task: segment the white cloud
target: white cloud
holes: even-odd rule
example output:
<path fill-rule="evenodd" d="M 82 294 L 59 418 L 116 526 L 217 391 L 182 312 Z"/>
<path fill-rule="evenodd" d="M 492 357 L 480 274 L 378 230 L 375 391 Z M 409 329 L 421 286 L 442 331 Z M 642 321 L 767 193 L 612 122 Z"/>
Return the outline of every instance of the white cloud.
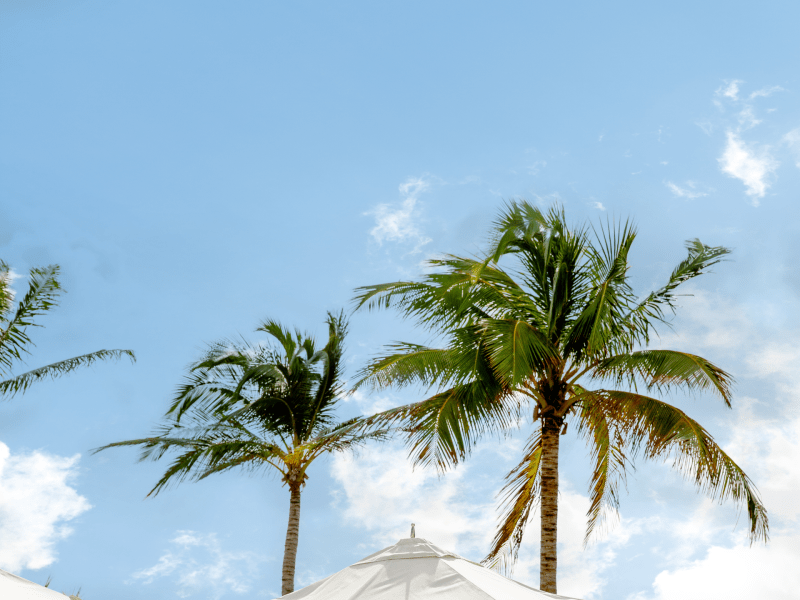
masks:
<path fill-rule="evenodd" d="M 794 357 L 800 357 L 800 350 L 784 344 L 778 344 L 768 325 L 754 323 L 750 312 L 742 305 L 721 295 L 710 293 L 691 284 L 681 288 L 681 293 L 686 295 L 678 311 L 678 320 L 674 329 L 662 331 L 659 340 L 654 346 L 665 348 L 684 348 L 690 351 L 713 355 L 714 359 L 737 360 L 743 376 L 750 377 L 764 377 L 778 375 L 783 378 L 794 376 Z M 791 353 L 788 357 L 780 355 L 787 347 Z M 741 348 L 749 348 L 751 352 L 743 353 Z"/>
<path fill-rule="evenodd" d="M 758 206 L 759 198 L 763 198 L 770 184 L 768 180 L 770 176 L 780 164 L 770 155 L 768 147 L 764 147 L 757 151 L 750 147 L 734 131 L 728 131 L 727 136 L 727 144 L 722 156 L 718 160 L 721 166 L 722 171 L 731 177 L 742 180 L 747 189 L 746 194 L 752 197 L 753 206 Z"/>
<path fill-rule="evenodd" d="M 561 480 L 559 484 L 558 547 L 558 593 L 563 595 L 591 600 L 602 597 L 602 592 L 610 574 L 609 569 L 614 568 L 619 550 L 626 546 L 632 537 L 643 531 L 643 522 L 621 518 L 611 527 L 607 527 L 601 535 L 596 535 L 586 548 L 583 544 L 586 525 L 586 515 L 590 505 L 589 498 L 574 491 L 568 482 Z M 537 509 L 530 518 L 519 562 L 514 569 L 514 577 L 538 588 L 539 568 L 540 515 Z"/>
<path fill-rule="evenodd" d="M 782 141 L 788 145 L 791 149 L 795 151 L 797 157 L 796 160 L 796 166 L 800 169 L 800 127 L 789 132 L 783 136 Z"/>
<path fill-rule="evenodd" d="M 590 204 L 590 206 L 601 211 L 605 211 L 607 210 L 605 206 L 600 202 L 599 201 L 595 201 Z"/>
<path fill-rule="evenodd" d="M 233 552 L 223 551 L 215 533 L 203 535 L 190 531 L 178 531 L 171 541 L 172 549 L 165 551 L 154 566 L 134 572 L 127 584 L 136 582 L 146 585 L 161 577 L 171 577 L 175 580 L 176 594 L 183 598 L 202 592 L 204 596 L 216 600 L 229 592 L 240 594 L 248 593 L 251 589 L 252 583 L 258 574 L 258 567 L 265 559 L 252 552 Z"/>
<path fill-rule="evenodd" d="M 716 95 L 728 98 L 735 101 L 738 100 L 739 88 L 739 84 L 744 83 L 742 80 L 733 80 L 729 82 L 725 86 L 721 87 L 716 91 Z"/>
<path fill-rule="evenodd" d="M 749 129 L 756 126 L 762 122 L 762 120 L 758 119 L 754 114 L 752 106 L 746 105 L 740 112 L 738 116 L 738 121 L 741 126 L 745 129 Z"/>
<path fill-rule="evenodd" d="M 428 190 L 430 186 L 428 182 L 421 178 L 410 178 L 399 186 L 400 195 L 404 197 L 400 205 L 381 204 L 364 214 L 375 215 L 375 226 L 369 231 L 372 237 L 380 246 L 385 242 L 411 242 L 415 245 L 411 252 L 417 252 L 426 244 L 432 240 L 424 235 L 419 228 L 418 221 L 419 217 L 416 210 L 419 195 Z"/>
<path fill-rule="evenodd" d="M 397 444 L 381 446 L 356 455 L 338 454 L 333 458 L 332 473 L 343 489 L 345 502 L 342 509 L 347 520 L 373 532 L 373 539 L 376 544 L 388 545 L 408 536 L 410 523 L 416 523 L 418 536 L 426 538 L 443 547 L 478 557 L 488 545 L 494 525 L 494 506 L 490 503 L 481 503 L 474 497 L 466 498 L 460 493 L 464 476 L 469 470 L 468 466 L 459 468 L 440 480 L 433 470 L 423 469 L 412 470 L 406 458 L 406 451 Z"/>
<path fill-rule="evenodd" d="M 783 91 L 783 88 L 780 86 L 771 86 L 752 92 L 749 96 L 750 99 L 754 99 L 758 97 L 767 97 L 778 91 Z"/>
<path fill-rule="evenodd" d="M 685 189 L 677 185 L 670 181 L 665 182 L 665 184 L 673 193 L 676 197 L 683 197 L 691 199 L 707 196 L 708 194 L 705 192 L 698 191 L 696 188 L 696 183 L 691 181 L 687 181 Z"/>
<path fill-rule="evenodd" d="M 730 543 L 710 545 L 700 559 L 690 561 L 691 552 L 673 552 L 668 558 L 674 565 L 655 576 L 652 593 L 640 592 L 627 600 L 697 600 L 711 598 L 765 598 L 784 600 L 796 598 L 800 583 L 800 528 L 798 524 L 800 509 L 797 493 L 800 484 L 800 418 L 783 418 L 771 421 L 755 418 L 752 409 L 756 401 L 748 400 L 739 414 L 739 418 L 732 431 L 732 441 L 724 447 L 756 482 L 769 513 L 773 533 L 768 545 L 758 542 L 751 546 L 746 541 L 742 532 L 729 536 Z M 698 510 L 683 535 L 687 543 L 695 548 L 706 546 L 717 526 Z"/>
<path fill-rule="evenodd" d="M 345 402 L 354 402 L 363 416 L 370 416 L 398 406 L 398 402 L 391 397 L 387 395 L 368 394 L 360 390 L 355 390 L 345 397 Z"/>
<path fill-rule="evenodd" d="M 68 483 L 77 473 L 77 465 L 80 455 L 63 457 L 37 451 L 26 454 L 12 455 L 8 447 L 0 441 L 0 541 L 0 568 L 16 573 L 23 569 L 38 569 L 52 564 L 56 559 L 56 543 L 70 535 L 72 529 L 65 524 L 91 508 L 86 498 L 79 495 Z"/>
<path fill-rule="evenodd" d="M 627 600 L 695 600 L 710 598 L 767 598 L 781 600 L 796 598 L 800 580 L 800 501 L 796 492 L 800 487 L 800 401 L 798 395 L 800 351 L 789 340 L 796 338 L 796 332 L 784 330 L 780 336 L 772 326 L 756 323 L 744 307 L 718 295 L 695 290 L 695 298 L 680 311 L 681 321 L 676 332 L 662 339 L 662 345 L 670 348 L 678 340 L 682 346 L 725 356 L 727 362 L 733 362 L 739 378 L 756 379 L 764 394 L 762 398 L 737 397 L 735 421 L 727 426 L 724 448 L 754 481 L 769 512 L 771 537 L 768 545 L 746 543 L 741 525 L 734 534 L 727 533 L 713 513 L 705 514 L 708 501 L 688 519 L 674 523 L 686 523 L 681 534 L 686 548 L 702 549 L 702 555 L 694 557 L 691 552 L 670 552 L 667 558 L 668 567 L 654 578 L 652 590 L 631 596 Z"/>
<path fill-rule="evenodd" d="M 631 596 L 627 600 L 706 600 L 714 598 L 768 598 L 772 600 L 795 600 L 800 586 L 800 546 L 798 537 L 775 536 L 768 547 L 760 546 L 751 547 L 744 542 L 731 547 L 712 546 L 703 558 L 676 569 L 663 571 L 655 578 L 652 595 L 641 593 Z"/>
<path fill-rule="evenodd" d="M 756 482 L 773 523 L 800 525 L 800 500 L 797 495 L 800 485 L 800 417 L 796 416 L 797 399 L 794 406 L 795 416 L 791 415 L 791 404 L 789 411 L 775 410 L 771 419 L 755 416 L 754 409 L 761 403 L 749 398 L 739 412 L 737 421 L 732 429 L 730 442 L 725 445 L 725 451 L 740 458 L 740 464 Z M 793 532 L 800 547 L 800 529 Z M 797 386 L 793 385 L 787 391 L 792 395 Z M 798 527 L 789 527 L 792 531 Z M 793 369 L 796 362 L 789 369 Z"/>
<path fill-rule="evenodd" d="M 496 490 L 490 481 L 482 480 L 470 464 L 464 465 L 440 478 L 431 470 L 410 468 L 404 449 L 396 444 L 379 447 L 355 456 L 340 454 L 333 458 L 332 475 L 342 488 L 335 496 L 335 503 L 347 521 L 372 532 L 373 545 L 364 548 L 365 555 L 408 536 L 410 524 L 415 522 L 417 535 L 473 560 L 480 560 L 488 551 L 496 527 L 497 507 L 493 499 Z M 635 523 L 623 520 L 602 540 L 582 549 L 589 499 L 573 491 L 566 481 L 560 483 L 559 526 L 559 593 L 591 600 L 599 595 L 605 583 L 604 573 L 614 562 L 617 552 L 640 529 Z M 531 519 L 513 578 L 538 588 L 539 515 L 535 513 Z M 490 448 L 488 444 L 480 452 L 491 452 L 495 463 L 517 460 L 522 447 L 511 440 Z M 515 446 L 514 456 L 505 456 L 509 443 Z"/>

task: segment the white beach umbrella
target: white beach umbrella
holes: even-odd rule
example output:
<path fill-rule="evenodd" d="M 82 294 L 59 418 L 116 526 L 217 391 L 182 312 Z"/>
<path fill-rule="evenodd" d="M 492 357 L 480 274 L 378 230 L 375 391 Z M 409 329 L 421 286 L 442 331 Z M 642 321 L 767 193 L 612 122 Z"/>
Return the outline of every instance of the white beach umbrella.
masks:
<path fill-rule="evenodd" d="M 68 596 L 65 595 L 0 569 L 0 599 L 5 600 L 68 600 Z"/>
<path fill-rule="evenodd" d="M 280 600 L 541 600 L 566 599 L 566 597 L 543 592 L 507 578 L 479 564 L 437 547 L 425 539 L 410 537 L 371 555 L 328 577 L 285 596 Z"/>

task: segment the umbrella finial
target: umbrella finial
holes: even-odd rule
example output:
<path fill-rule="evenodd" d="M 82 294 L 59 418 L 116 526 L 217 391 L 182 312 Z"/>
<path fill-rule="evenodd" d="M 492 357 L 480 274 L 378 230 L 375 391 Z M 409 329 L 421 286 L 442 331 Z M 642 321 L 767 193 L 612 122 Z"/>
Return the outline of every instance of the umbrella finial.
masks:
<path fill-rule="evenodd" d="M 413 522 L 411 525 L 411 532 L 410 536 L 411 538 L 415 538 L 415 525 Z"/>

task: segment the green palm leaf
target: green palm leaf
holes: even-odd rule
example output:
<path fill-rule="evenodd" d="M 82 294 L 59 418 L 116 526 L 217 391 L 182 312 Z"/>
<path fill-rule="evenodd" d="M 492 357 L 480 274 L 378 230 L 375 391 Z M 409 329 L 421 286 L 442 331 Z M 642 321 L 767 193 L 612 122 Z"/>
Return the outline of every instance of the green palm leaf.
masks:
<path fill-rule="evenodd" d="M 13 361 L 21 359 L 22 355 L 28 353 L 28 348 L 32 343 L 27 334 L 26 329 L 30 326 L 39 326 L 34 322 L 34 318 L 43 314 L 57 305 L 57 297 L 61 290 L 58 280 L 59 268 L 56 264 L 47 267 L 31 269 L 29 275 L 29 289 L 11 319 L 6 319 L 6 310 L 0 311 L 0 324 L 2 328 L 0 332 L 0 372 L 6 371 L 11 368 Z M 3 284 L 4 309 L 8 304 L 7 277 L 3 277 Z M 3 263 L 0 267 L 0 273 L 8 274 L 8 266 Z"/>
<path fill-rule="evenodd" d="M 493 567 L 498 566 L 510 572 L 516 560 L 530 514 L 538 503 L 540 483 L 540 470 L 542 451 L 542 437 L 538 431 L 530 440 L 521 461 L 506 477 L 506 483 L 499 494 L 502 498 L 500 525 L 491 545 L 491 549 L 483 562 Z"/>
<path fill-rule="evenodd" d="M 618 428 L 633 456 L 639 453 L 649 460 L 672 460 L 672 466 L 713 500 L 731 499 L 747 508 L 751 542 L 760 539 L 767 541 L 768 537 L 767 513 L 751 480 L 744 472 L 718 445 L 703 427 L 680 410 L 664 402 L 649 397 L 627 392 L 606 390 L 602 392 L 607 398 L 606 413 Z"/>
<path fill-rule="evenodd" d="M 617 385 L 627 384 L 635 387 L 637 379 L 644 382 L 647 388 L 665 392 L 677 387 L 693 390 L 710 391 L 715 392 L 721 396 L 727 406 L 731 406 L 732 388 L 733 379 L 730 375 L 700 356 L 678 351 L 654 349 L 656 350 L 645 350 L 613 356 L 602 361 L 594 368 L 593 374 L 600 378 L 610 379 Z"/>
<path fill-rule="evenodd" d="M 8 399 L 18 393 L 24 393 L 33 383 L 45 379 L 55 379 L 67 374 L 79 368 L 92 365 L 96 362 L 111 359 L 119 359 L 125 356 L 129 357 L 131 362 L 135 362 L 135 354 L 130 350 L 113 349 L 115 350 L 101 350 L 37 368 L 4 381 L 0 381 L 0 398 Z"/>
<path fill-rule="evenodd" d="M 590 504 L 587 514 L 587 526 L 583 545 L 586 545 L 597 526 L 601 524 L 606 514 L 606 508 L 615 511 L 619 508 L 620 486 L 625 483 L 630 460 L 625 453 L 625 446 L 618 427 L 607 419 L 603 402 L 605 398 L 588 391 L 581 389 L 580 409 L 578 413 L 578 432 L 585 440 L 591 451 L 593 466 L 590 484 Z"/>

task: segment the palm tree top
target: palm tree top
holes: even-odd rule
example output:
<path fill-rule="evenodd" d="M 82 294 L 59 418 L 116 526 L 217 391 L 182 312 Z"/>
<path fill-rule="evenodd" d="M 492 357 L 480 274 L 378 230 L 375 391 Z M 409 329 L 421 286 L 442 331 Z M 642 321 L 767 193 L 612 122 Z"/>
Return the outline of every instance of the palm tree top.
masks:
<path fill-rule="evenodd" d="M 382 429 L 365 430 L 359 419 L 337 422 L 334 411 L 344 392 L 342 376 L 344 344 L 347 327 L 345 314 L 327 313 L 328 339 L 321 348 L 312 336 L 299 330 L 290 331 L 274 320 L 266 320 L 256 329 L 269 334 L 273 343 L 248 343 L 243 340 L 223 340 L 210 344 L 201 359 L 190 366 L 165 415 L 166 421 L 149 437 L 113 443 L 96 450 L 122 446 L 138 446 L 142 449 L 141 460 L 158 460 L 171 450 L 180 454 L 149 494 L 156 495 L 168 486 L 188 478 L 201 480 L 214 473 L 235 468 L 277 470 L 285 483 L 303 485 L 307 468 L 322 453 L 349 449 L 372 439 L 382 439 L 387 433 Z"/>
<path fill-rule="evenodd" d="M 503 374 L 504 384 L 514 387 L 533 377 L 548 378 L 556 374 L 573 385 L 586 375 L 618 383 L 646 383 L 647 387 L 665 391 L 677 384 L 692 389 L 707 389 L 718 393 L 726 404 L 730 405 L 732 377 L 691 355 L 640 354 L 632 360 L 627 354 L 649 344 L 659 322 L 669 326 L 669 317 L 676 311 L 677 286 L 706 272 L 730 252 L 728 248 L 708 246 L 695 239 L 686 243 L 688 255 L 671 273 L 667 284 L 639 299 L 630 282 L 628 254 L 637 233 L 630 221 L 569 230 L 562 208 L 552 207 L 545 213 L 526 202 L 513 201 L 494 223 L 489 250 L 483 259 L 449 255 L 428 261 L 437 271 L 425 275 L 418 281 L 404 281 L 356 288 L 355 309 L 394 308 L 434 333 L 449 332 L 454 344 L 491 324 L 493 336 L 483 336 L 488 350 L 498 364 L 497 372 Z M 470 375 L 450 364 L 425 383 L 432 385 L 452 383 Z M 368 383 L 379 384 L 372 364 L 363 371 L 358 386 Z M 500 267 L 501 259 L 513 259 L 509 267 Z M 412 350 L 412 345 L 399 345 L 394 348 Z"/>
<path fill-rule="evenodd" d="M 640 297 L 631 285 L 629 254 L 637 233 L 633 222 L 607 220 L 598 226 L 568 226 L 563 209 L 556 206 L 544 211 L 524 201 L 508 202 L 493 226 L 485 257 L 444 256 L 428 262 L 434 269 L 417 280 L 358 287 L 354 300 L 357 309 L 393 308 L 433 334 L 444 343 L 438 348 L 396 341 L 362 370 L 356 386 L 374 387 L 418 385 L 436 392 L 426 399 L 372 416 L 371 423 L 392 423 L 406 432 L 413 462 L 446 470 L 465 458 L 477 440 L 487 433 L 507 434 L 527 414 L 542 422 L 542 431 L 533 436 L 521 463 L 507 476 L 505 515 L 491 554 L 495 556 L 508 544 L 518 547 L 530 511 L 540 497 L 543 464 L 557 464 L 557 436 L 571 420 L 591 449 L 594 465 L 587 536 L 601 517 L 603 507 L 616 508 L 620 483 L 635 456 L 668 461 L 707 494 L 716 499 L 732 498 L 747 508 L 751 539 L 767 537 L 767 514 L 751 481 L 699 424 L 677 408 L 645 394 L 675 391 L 711 392 L 731 406 L 733 377 L 706 359 L 688 352 L 648 347 L 659 326 L 667 326 L 678 305 L 679 286 L 707 272 L 730 252 L 726 247 L 705 245 L 697 239 L 686 242 L 687 257 L 674 268 L 664 285 Z M 551 470 L 549 494 L 558 487 Z M 556 453 L 546 460 L 542 452 L 553 447 Z"/>

